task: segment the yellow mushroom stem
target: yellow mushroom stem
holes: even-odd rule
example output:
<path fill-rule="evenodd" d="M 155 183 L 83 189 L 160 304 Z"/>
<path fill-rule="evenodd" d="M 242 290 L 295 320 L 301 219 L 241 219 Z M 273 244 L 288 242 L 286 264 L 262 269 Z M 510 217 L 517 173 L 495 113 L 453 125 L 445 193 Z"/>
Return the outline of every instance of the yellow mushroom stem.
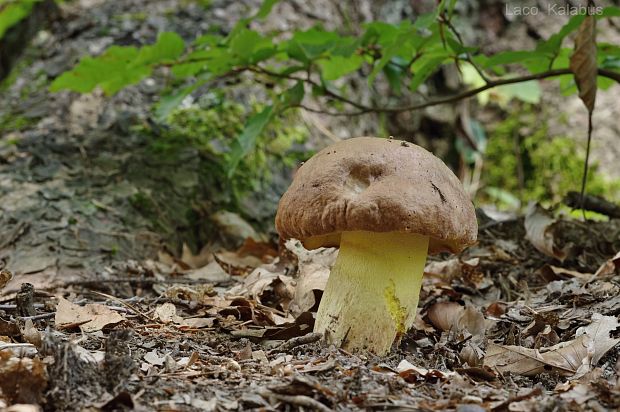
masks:
<path fill-rule="evenodd" d="M 342 232 L 339 254 L 330 275 L 319 306 L 314 331 L 323 333 L 327 342 L 348 350 L 367 349 L 378 355 L 386 354 L 390 349 L 412 325 L 415 319 L 419 295 L 428 248 L 429 238 L 424 235 L 393 232 L 382 233 L 362 231 Z"/>

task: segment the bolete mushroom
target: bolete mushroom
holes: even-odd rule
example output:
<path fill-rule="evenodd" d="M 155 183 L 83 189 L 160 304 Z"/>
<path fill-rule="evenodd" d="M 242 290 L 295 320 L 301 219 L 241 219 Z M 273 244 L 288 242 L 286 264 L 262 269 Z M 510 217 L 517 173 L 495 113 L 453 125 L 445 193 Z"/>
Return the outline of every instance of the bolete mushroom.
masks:
<path fill-rule="evenodd" d="M 477 223 L 473 205 L 458 179 L 442 161 L 423 148 L 405 141 L 370 137 L 359 137 L 341 141 L 320 151 L 299 168 L 291 185 L 281 199 L 276 218 L 276 226 L 281 238 L 297 238 L 309 249 L 340 246 L 339 254 L 331 272 L 318 309 L 314 331 L 323 333 L 327 342 L 351 350 L 366 349 L 381 355 L 387 352 L 414 323 L 427 253 L 458 252 L 476 241 Z"/>

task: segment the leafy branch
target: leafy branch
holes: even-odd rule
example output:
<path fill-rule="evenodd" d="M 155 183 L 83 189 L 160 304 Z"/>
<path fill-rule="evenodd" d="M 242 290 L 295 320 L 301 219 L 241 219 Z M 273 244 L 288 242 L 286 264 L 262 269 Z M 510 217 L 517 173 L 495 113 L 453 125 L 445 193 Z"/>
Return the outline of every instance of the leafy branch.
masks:
<path fill-rule="evenodd" d="M 413 22 L 406 21 L 396 24 L 373 22 L 365 24 L 363 33 L 354 36 L 326 30 L 319 26 L 303 31 L 295 31 L 289 36 L 281 36 L 277 33 L 264 34 L 250 28 L 268 15 L 276 0 L 267 0 L 254 16 L 239 21 L 227 36 L 204 34 L 187 45 L 176 33 L 162 33 L 155 44 L 140 48 L 112 46 L 98 57 L 84 57 L 72 70 L 61 75 L 50 85 L 53 91 L 67 89 L 85 93 L 99 86 L 106 94 L 113 94 L 127 86 L 138 82 L 160 67 L 166 67 L 172 75 L 174 93 L 162 98 L 157 108 L 158 117 L 164 120 L 181 101 L 202 85 L 226 78 L 238 78 L 249 73 L 259 82 L 271 85 L 267 89 L 271 101 L 264 110 L 248 119 L 243 132 L 237 136 L 230 166 L 233 172 L 240 158 L 252 152 L 257 138 L 272 119 L 287 108 L 299 108 L 334 116 L 356 116 L 371 113 L 394 113 L 419 110 L 427 107 L 451 103 L 474 96 L 497 87 L 561 76 L 563 89 L 576 91 L 575 69 L 569 66 L 569 57 L 574 54 L 572 48 L 562 47 L 565 38 L 580 27 L 586 16 L 574 16 L 555 34 L 539 43 L 534 50 L 507 51 L 488 56 L 475 47 L 466 46 L 453 21 L 456 0 L 442 0 L 433 12 L 420 16 Z M 470 68 L 480 80 L 470 88 L 451 96 L 440 97 L 403 106 L 373 105 L 359 101 L 348 93 L 352 76 L 365 77 L 371 90 L 379 77 L 383 78 L 394 96 L 413 101 L 420 100 L 420 87 L 446 64 L 454 64 L 462 72 Z M 593 78 L 595 87 L 605 88 L 620 80 L 620 46 L 593 43 L 597 50 Z M 606 7 L 596 19 L 620 17 L 620 7 Z M 308 88 L 320 108 L 308 105 L 306 94 Z M 514 76 L 509 73 L 517 70 L 524 75 Z M 597 77 L 608 81 L 597 85 Z"/>

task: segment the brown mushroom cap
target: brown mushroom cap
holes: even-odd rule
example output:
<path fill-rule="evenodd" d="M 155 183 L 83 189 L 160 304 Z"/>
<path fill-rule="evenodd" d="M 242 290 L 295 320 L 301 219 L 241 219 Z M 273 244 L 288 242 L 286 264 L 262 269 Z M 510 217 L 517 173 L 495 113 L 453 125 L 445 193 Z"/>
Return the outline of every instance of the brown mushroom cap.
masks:
<path fill-rule="evenodd" d="M 339 246 L 341 232 L 348 231 L 395 232 L 415 233 L 430 236 L 429 253 L 445 251 L 458 252 L 477 241 L 477 222 L 473 205 L 458 179 L 444 163 L 425 149 L 411 143 L 398 140 L 369 137 L 359 137 L 341 141 L 320 151 L 299 168 L 290 187 L 281 198 L 276 217 L 276 228 L 283 239 L 294 238 L 301 240 L 307 248 Z"/>

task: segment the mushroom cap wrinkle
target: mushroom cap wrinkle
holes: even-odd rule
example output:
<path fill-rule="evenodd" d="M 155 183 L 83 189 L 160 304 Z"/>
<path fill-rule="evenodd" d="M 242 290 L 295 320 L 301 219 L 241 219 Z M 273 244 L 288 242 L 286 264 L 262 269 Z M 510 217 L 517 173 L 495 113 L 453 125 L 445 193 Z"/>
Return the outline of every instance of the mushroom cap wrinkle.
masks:
<path fill-rule="evenodd" d="M 342 232 L 355 231 L 415 233 L 430 237 L 429 253 L 448 251 L 455 253 L 474 243 L 477 235 L 477 222 L 473 205 L 458 179 L 442 161 L 426 150 L 414 144 L 400 140 L 369 137 L 359 137 L 341 141 L 320 151 L 299 168 L 291 185 L 280 201 L 276 217 L 276 227 L 282 238 L 295 238 L 301 240 L 307 248 L 338 246 Z"/>

